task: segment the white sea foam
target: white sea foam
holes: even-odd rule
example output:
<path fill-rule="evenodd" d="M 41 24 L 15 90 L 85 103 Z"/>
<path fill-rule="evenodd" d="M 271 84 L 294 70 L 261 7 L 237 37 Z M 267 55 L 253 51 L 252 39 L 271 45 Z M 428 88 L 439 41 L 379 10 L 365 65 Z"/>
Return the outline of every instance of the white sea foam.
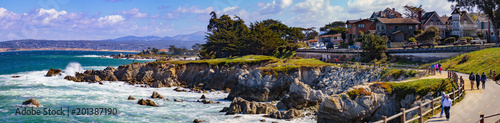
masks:
<path fill-rule="evenodd" d="M 76 72 L 80 72 L 80 73 L 85 71 L 82 67 L 80 63 L 76 62 L 71 62 L 66 66 L 65 70 L 64 70 L 67 75 L 71 75 L 74 76 Z"/>
<path fill-rule="evenodd" d="M 111 58 L 113 57 L 102 55 L 81 55 L 77 56 L 74 57 L 83 57 L 96 58 Z"/>
<path fill-rule="evenodd" d="M 13 115 L 12 111 L 24 101 L 30 98 L 35 98 L 46 108 L 57 108 L 61 107 L 82 108 L 116 108 L 119 113 L 115 116 L 72 116 L 61 118 L 54 118 L 54 116 L 41 116 L 36 118 L 50 119 L 46 121 L 59 122 L 71 121 L 74 122 L 122 122 L 126 121 L 133 122 L 191 122 L 195 119 L 205 120 L 209 122 L 259 122 L 260 119 L 266 119 L 266 121 L 291 122 L 316 122 L 310 118 L 303 118 L 290 121 L 281 120 L 277 119 L 265 118 L 260 115 L 249 115 L 237 114 L 244 117 L 236 118 L 232 118 L 237 115 L 226 115 L 218 112 L 224 107 L 228 107 L 232 101 L 222 100 L 229 94 L 225 93 L 215 92 L 205 93 L 206 99 L 222 102 L 219 104 L 204 104 L 196 102 L 202 94 L 201 93 L 181 92 L 176 92 L 172 90 L 175 88 L 151 88 L 135 87 L 138 85 L 131 85 L 121 82 L 112 82 L 104 81 L 102 85 L 96 83 L 74 82 L 63 80 L 64 76 L 43 77 L 47 70 L 42 71 L 36 71 L 17 73 L 15 74 L 22 76 L 19 78 L 11 79 L 11 75 L 0 75 L 0 80 L 6 81 L 0 83 L 9 86 L 16 86 L 12 88 L 0 90 L 2 96 L 19 98 L 5 99 L 4 105 L 0 105 L 0 119 L 21 122 L 28 122 L 31 120 Z M 171 100 L 169 101 L 158 99 L 152 99 L 159 107 L 142 106 L 137 104 L 138 99 L 149 99 L 154 90 Z M 68 65 L 67 69 L 82 70 L 78 63 Z M 137 99 L 136 100 L 126 100 L 129 95 Z M 173 99 L 183 100 L 186 102 L 174 102 Z"/>

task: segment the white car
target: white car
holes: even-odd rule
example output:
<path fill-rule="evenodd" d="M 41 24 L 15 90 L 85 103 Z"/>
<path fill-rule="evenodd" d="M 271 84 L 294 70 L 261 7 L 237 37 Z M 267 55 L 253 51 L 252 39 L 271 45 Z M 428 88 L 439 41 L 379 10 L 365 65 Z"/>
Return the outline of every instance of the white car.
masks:
<path fill-rule="evenodd" d="M 473 44 L 484 44 L 488 41 L 479 39 L 476 38 L 475 40 L 471 40 L 470 43 Z"/>

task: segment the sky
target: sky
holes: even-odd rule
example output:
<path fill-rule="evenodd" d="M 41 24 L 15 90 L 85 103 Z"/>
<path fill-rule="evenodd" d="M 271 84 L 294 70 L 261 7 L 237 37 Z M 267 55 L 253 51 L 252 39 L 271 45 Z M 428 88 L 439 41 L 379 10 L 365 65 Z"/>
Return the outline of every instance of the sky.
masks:
<path fill-rule="evenodd" d="M 215 11 L 219 16 L 223 14 L 240 16 L 248 24 L 266 19 L 273 19 L 278 20 L 289 26 L 306 28 L 313 27 L 318 28 L 332 22 L 364 18 L 368 18 L 373 12 L 382 10 L 386 8 L 394 8 L 403 14 L 403 5 L 421 6 L 426 11 L 435 11 L 440 15 L 451 15 L 451 4 L 445 0 L 0 0 L 0 41 L 24 39 L 71 40 L 93 40 L 112 39 L 127 36 L 158 36 L 163 37 L 205 31 L 210 17 L 209 13 Z"/>

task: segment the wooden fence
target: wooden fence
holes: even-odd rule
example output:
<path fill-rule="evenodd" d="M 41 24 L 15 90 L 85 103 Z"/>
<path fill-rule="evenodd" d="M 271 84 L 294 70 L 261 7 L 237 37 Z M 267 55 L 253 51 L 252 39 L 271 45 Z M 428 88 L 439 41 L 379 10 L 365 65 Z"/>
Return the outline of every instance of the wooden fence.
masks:
<path fill-rule="evenodd" d="M 374 67 L 383 68 L 381 67 L 390 68 L 407 69 L 418 69 L 421 67 L 417 64 L 411 65 L 400 65 L 392 63 L 393 64 L 383 64 L 369 63 L 355 62 L 345 61 L 342 61 L 338 62 L 334 62 L 332 63 L 341 64 L 354 65 L 363 66 Z"/>
<path fill-rule="evenodd" d="M 421 123 L 422 123 L 424 122 L 423 118 L 429 113 L 434 116 L 434 110 L 441 108 L 441 103 L 440 101 L 441 97 L 435 97 L 437 98 L 433 98 L 431 102 L 423 103 L 419 103 L 418 106 L 407 110 L 403 108 L 401 108 L 401 112 L 389 117 L 385 116 L 382 116 L 382 120 L 374 122 L 372 123 L 386 123 L 391 120 L 400 119 L 401 123 L 406 123 L 411 122 L 417 120 Z M 459 82 L 460 81 L 458 75 L 453 71 L 449 71 L 448 77 L 459 87 L 457 89 L 453 88 L 452 92 L 448 93 L 450 96 L 452 100 L 452 104 L 455 104 L 457 99 L 462 96 L 465 91 L 463 83 Z M 418 110 L 418 116 L 408 120 L 406 120 L 406 114 L 416 110 Z M 424 111 L 423 106 L 425 106 L 426 105 L 430 105 L 430 110 Z"/>

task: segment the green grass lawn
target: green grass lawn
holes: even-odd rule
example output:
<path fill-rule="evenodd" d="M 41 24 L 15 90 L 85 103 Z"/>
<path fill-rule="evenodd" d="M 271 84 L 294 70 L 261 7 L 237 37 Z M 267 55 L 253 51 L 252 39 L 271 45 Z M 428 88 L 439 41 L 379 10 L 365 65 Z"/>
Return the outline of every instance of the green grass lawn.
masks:
<path fill-rule="evenodd" d="M 490 49 L 486 49 L 478 51 L 468 53 L 457 56 L 450 59 L 447 59 L 439 61 L 433 64 L 440 63 L 441 63 L 443 67 L 443 69 L 457 71 L 463 73 L 468 73 L 472 72 L 476 73 L 479 72 L 480 74 L 484 72 L 488 75 L 490 70 L 495 70 L 496 72 L 496 80 L 500 80 L 500 48 L 488 48 Z M 428 65 L 430 64 L 426 64 L 426 66 Z"/>
<path fill-rule="evenodd" d="M 426 95 L 430 92 L 433 92 L 434 96 L 444 90 L 447 94 L 448 93 L 452 91 L 452 87 L 456 89 L 456 84 L 452 82 L 448 79 L 419 79 L 421 80 L 416 80 L 408 82 L 401 83 L 397 83 L 391 82 L 385 84 L 389 84 L 390 89 L 388 90 L 386 86 L 386 91 L 389 91 L 396 94 L 397 99 L 401 100 L 405 98 L 405 96 L 410 94 L 414 94 L 422 96 Z M 375 83 L 377 84 L 381 84 L 383 88 L 383 83 Z"/>
<path fill-rule="evenodd" d="M 224 58 L 213 59 L 201 60 L 183 60 L 165 61 L 160 62 L 163 63 L 169 63 L 178 64 L 197 63 L 206 63 L 212 65 L 230 64 L 234 63 L 235 64 L 242 64 L 246 63 L 247 64 L 251 64 L 260 63 L 260 62 L 265 60 L 269 61 L 273 60 L 277 60 L 277 58 L 271 56 L 255 55 L 249 55 L 245 56 L 238 57 Z"/>

